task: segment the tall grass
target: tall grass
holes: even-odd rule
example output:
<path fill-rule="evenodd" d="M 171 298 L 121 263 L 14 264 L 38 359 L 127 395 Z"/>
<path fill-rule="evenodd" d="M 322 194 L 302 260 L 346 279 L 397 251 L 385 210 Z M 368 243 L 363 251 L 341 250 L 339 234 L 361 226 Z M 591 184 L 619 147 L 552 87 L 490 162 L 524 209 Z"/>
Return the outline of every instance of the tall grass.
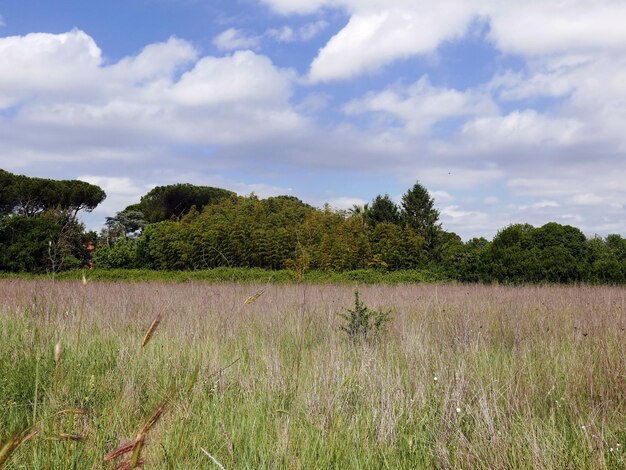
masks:
<path fill-rule="evenodd" d="M 0 282 L 0 446 L 26 430 L 40 431 L 13 451 L 5 468 L 116 468 L 104 457 L 139 440 L 138 436 L 167 396 L 167 408 L 141 440 L 141 459 L 147 468 L 171 469 L 218 468 L 208 455 L 226 468 L 623 468 L 626 464 L 626 289 L 602 287 L 529 287 L 519 288 L 441 285 L 361 286 L 360 298 L 369 308 L 393 311 L 386 335 L 381 341 L 354 343 L 340 330 L 343 320 L 338 314 L 354 304 L 354 288 L 329 285 L 170 284 L 156 283 L 92 283 L 7 280 Z M 62 344 L 62 356 L 55 361 L 55 345 Z M 245 300 L 263 290 L 263 295 L 246 304 Z M 140 347 L 151 329 L 150 340 Z M 81 342 L 76 341 L 80 322 Z"/>

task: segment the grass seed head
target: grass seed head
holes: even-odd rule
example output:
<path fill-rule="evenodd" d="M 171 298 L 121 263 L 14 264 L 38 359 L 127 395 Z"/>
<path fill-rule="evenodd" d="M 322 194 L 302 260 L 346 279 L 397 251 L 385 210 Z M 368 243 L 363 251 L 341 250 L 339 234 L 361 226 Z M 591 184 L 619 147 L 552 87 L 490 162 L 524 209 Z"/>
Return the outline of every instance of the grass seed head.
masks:
<path fill-rule="evenodd" d="M 244 305 L 248 305 L 254 303 L 264 292 L 264 290 L 262 290 L 258 292 L 249 297 L 244 301 Z"/>
<path fill-rule="evenodd" d="M 108 462 L 113 460 L 132 451 L 135 446 L 135 441 L 128 443 L 121 446 L 116 449 L 105 456 L 104 462 Z"/>
<path fill-rule="evenodd" d="M 0 447 L 0 468 L 2 468 L 17 448 L 38 434 L 38 430 L 31 429 L 17 434 L 13 436 Z"/>
<path fill-rule="evenodd" d="M 155 331 L 161 322 L 162 320 L 162 315 L 160 312 L 153 320 L 144 337 L 142 344 L 142 348 L 146 346 L 153 336 L 155 332 Z"/>

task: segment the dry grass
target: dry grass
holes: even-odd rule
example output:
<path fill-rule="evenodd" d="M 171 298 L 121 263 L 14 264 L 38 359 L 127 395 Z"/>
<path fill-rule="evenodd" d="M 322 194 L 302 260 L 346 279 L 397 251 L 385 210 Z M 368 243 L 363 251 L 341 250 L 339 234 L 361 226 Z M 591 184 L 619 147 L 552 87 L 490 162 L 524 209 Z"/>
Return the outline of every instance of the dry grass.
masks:
<path fill-rule="evenodd" d="M 623 468 L 626 464 L 626 314 L 626 289 L 602 287 L 369 286 L 358 289 L 366 306 L 393 311 L 386 339 L 376 344 L 354 345 L 340 330 L 340 310 L 353 304 L 355 289 L 345 286 L 278 286 L 186 284 L 58 283 L 43 281 L 3 281 L 0 288 L 0 442 L 34 425 L 40 434 L 18 448 L 8 462 L 20 468 L 99 468 L 105 456 L 135 438 L 165 395 L 170 396 L 167 412 L 141 441 L 146 468 L 211 468 L 203 449 L 227 468 Z M 55 344 L 63 345 L 63 358 L 55 363 Z M 78 439 L 50 440 L 49 436 L 82 436 Z M 57 412 L 68 409 L 88 410 L 80 414 Z M 140 350 L 148 330 L 150 344 Z M 83 331 L 80 345 L 76 340 L 79 328 Z"/>

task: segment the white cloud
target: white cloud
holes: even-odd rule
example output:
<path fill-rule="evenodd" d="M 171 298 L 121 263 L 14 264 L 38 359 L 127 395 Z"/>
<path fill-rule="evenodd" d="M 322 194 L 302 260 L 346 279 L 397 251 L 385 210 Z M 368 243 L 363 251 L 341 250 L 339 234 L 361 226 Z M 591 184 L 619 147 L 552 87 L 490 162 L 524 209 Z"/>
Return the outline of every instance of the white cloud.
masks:
<path fill-rule="evenodd" d="M 489 36 L 500 50 L 510 53 L 521 54 L 525 56 L 542 56 L 556 54 L 585 54 L 598 52 L 602 53 L 613 50 L 623 52 L 626 41 L 626 30 L 623 26 L 626 15 L 626 5 L 623 1 L 607 0 L 527 0 L 520 2 L 490 2 L 489 9 L 491 24 Z"/>
<path fill-rule="evenodd" d="M 0 38 L 0 108 L 14 106 L 23 100 L 35 97 L 40 98 L 54 95 L 58 98 L 64 96 L 89 95 L 96 75 L 102 63 L 101 52 L 91 37 L 78 30 L 75 30 L 62 34 L 33 33 L 25 36 L 13 36 Z"/>
<path fill-rule="evenodd" d="M 291 93 L 290 73 L 277 70 L 268 58 L 249 51 L 238 51 L 231 56 L 223 58 L 206 57 L 197 62 L 192 70 L 186 72 L 170 90 L 172 99 L 181 104 L 196 107 L 202 106 L 231 105 L 237 103 L 286 103 Z"/>
<path fill-rule="evenodd" d="M 118 177 L 87 175 L 81 175 L 76 179 L 100 186 L 106 192 L 107 196 L 104 202 L 97 206 L 94 212 L 108 215 L 112 215 L 130 205 L 138 202 L 141 197 L 156 185 L 142 183 L 128 177 Z"/>
<path fill-rule="evenodd" d="M 536 197 L 550 197 L 551 204 L 536 203 L 532 206 L 523 206 L 522 209 L 534 209 L 561 208 L 560 214 L 553 211 L 554 216 L 560 215 L 566 211 L 583 216 L 586 223 L 583 227 L 587 233 L 594 233 L 598 230 L 593 226 L 598 224 L 605 218 L 614 222 L 623 220 L 624 211 L 623 202 L 626 198 L 626 190 L 620 182 L 626 177 L 626 170 L 622 167 L 611 172 L 606 170 L 603 165 L 595 171 L 591 170 L 589 165 L 585 168 L 571 168 L 566 172 L 551 169 L 549 177 L 540 177 L 512 178 L 507 185 L 515 192 L 522 195 Z M 622 231 L 626 228 L 621 221 Z"/>
<path fill-rule="evenodd" d="M 561 219 L 568 223 L 573 221 L 573 223 L 580 223 L 584 221 L 584 218 L 579 214 L 571 214 L 567 213 L 569 214 L 564 214 L 557 216 Z"/>
<path fill-rule="evenodd" d="M 584 124 L 573 118 L 553 118 L 540 114 L 534 110 L 514 111 L 504 116 L 479 117 L 466 123 L 462 129 L 461 134 L 479 148 L 481 147 L 492 149 L 522 144 L 539 146 L 552 145 L 571 145 L 578 139 Z"/>
<path fill-rule="evenodd" d="M 1 14 L 0 17 L 0 27 L 5 27 L 6 25 L 6 23 L 3 16 Z"/>
<path fill-rule="evenodd" d="M 557 208 L 561 206 L 558 202 L 554 201 L 547 200 L 543 200 L 538 202 L 531 204 L 520 205 L 516 207 L 517 210 L 522 211 L 544 209 L 553 208 Z"/>
<path fill-rule="evenodd" d="M 363 206 L 369 202 L 359 197 L 336 197 L 325 201 L 329 204 L 331 208 L 338 210 L 346 210 L 351 208 L 355 206 Z"/>
<path fill-rule="evenodd" d="M 239 51 L 230 56 L 197 58 L 197 53 L 188 42 L 173 38 L 166 42 L 148 46 L 136 56 L 127 58 L 109 66 L 103 65 L 100 50 L 92 39 L 80 30 L 58 35 L 40 34 L 18 37 L 0 38 L 0 108 L 19 105 L 15 116 L 1 127 L 0 134 L 7 147 L 29 129 L 39 128 L 38 144 L 53 147 L 54 141 L 65 138 L 70 142 L 89 142 L 121 147 L 152 139 L 154 144 L 166 142 L 203 143 L 207 144 L 251 141 L 270 138 L 274 133 L 295 132 L 304 125 L 303 119 L 291 108 L 289 101 L 295 76 L 293 72 L 276 68 L 268 58 L 249 51 Z"/>
<path fill-rule="evenodd" d="M 523 74 L 508 74 L 508 80 L 498 76 L 494 81 L 498 83 L 495 87 L 500 96 L 506 99 L 517 99 L 549 97 L 560 97 L 561 103 L 552 112 L 553 116 L 562 119 L 575 119 L 585 125 L 578 131 L 578 139 L 598 143 L 610 144 L 613 149 L 626 151 L 626 137 L 623 132 L 623 123 L 626 119 L 626 110 L 622 103 L 626 100 L 626 46 L 622 54 L 600 54 L 580 60 L 571 60 L 561 57 L 551 57 L 531 62 Z"/>
<path fill-rule="evenodd" d="M 266 35 L 267 36 L 281 42 L 287 43 L 300 41 L 301 42 L 305 42 L 314 38 L 328 27 L 328 22 L 324 20 L 319 20 L 314 22 L 308 23 L 300 27 L 295 29 L 289 26 L 284 26 L 280 28 L 274 28 L 267 30 Z"/>
<path fill-rule="evenodd" d="M 420 161 L 416 161 L 406 169 L 399 175 L 408 185 L 411 181 L 420 180 L 429 187 L 434 187 L 447 188 L 450 190 L 455 190 L 472 189 L 495 182 L 503 178 L 507 175 L 502 169 L 485 166 L 476 168 L 469 165 L 455 167 L 451 166 L 446 167 L 444 162 L 430 162 L 426 165 Z"/>
<path fill-rule="evenodd" d="M 348 114 L 378 113 L 385 113 L 396 119 L 400 119 L 408 131 L 412 133 L 425 133 L 436 123 L 449 118 L 456 117 L 491 114 L 497 112 L 497 108 L 490 98 L 483 93 L 472 91 L 463 92 L 447 88 L 440 88 L 432 86 L 427 76 L 425 76 L 408 87 L 400 86 L 391 87 L 381 93 L 370 93 L 363 98 L 351 101 L 344 108 Z"/>
<path fill-rule="evenodd" d="M 302 113 L 314 113 L 319 112 L 327 108 L 333 99 L 332 95 L 322 92 L 314 92 L 306 95 L 301 99 L 297 106 L 298 111 Z"/>
<path fill-rule="evenodd" d="M 553 208 L 560 207 L 560 204 L 555 201 L 543 200 L 545 201 L 540 201 L 532 205 L 533 208 Z"/>
<path fill-rule="evenodd" d="M 0 38 L 0 107 L 18 106 L 5 115 L 0 115 L 0 167 L 31 174 L 36 167 L 38 174 L 54 177 L 62 167 L 61 177 L 72 177 L 78 174 L 80 178 L 103 186 L 109 195 L 97 212 L 110 214 L 135 201 L 155 184 L 178 181 L 183 168 L 201 168 L 205 172 L 218 167 L 240 168 L 250 161 L 263 165 L 259 158 L 272 152 L 265 147 L 287 145 L 290 140 L 297 141 L 309 125 L 289 104 L 296 76 L 293 71 L 275 67 L 267 57 L 248 51 L 240 51 L 225 57 L 198 57 L 198 53 L 188 42 L 174 38 L 162 43 L 149 45 L 137 54 L 109 65 L 104 63 L 101 52 L 91 37 L 81 31 L 75 30 L 61 35 L 41 34 Z M 202 180 L 243 193 L 254 192 L 261 196 L 290 193 L 292 189 L 260 182 L 248 183 L 213 176 Z M 157 173 L 165 161 L 170 166 L 174 158 L 177 162 L 178 173 L 168 179 Z M 203 159 L 195 154 L 216 153 L 219 146 L 220 158 L 213 162 L 210 154 Z M 130 175 L 145 175 L 140 179 Z"/>
<path fill-rule="evenodd" d="M 224 51 L 247 49 L 257 49 L 261 41 L 259 37 L 246 35 L 244 31 L 234 28 L 229 28 L 214 38 L 213 43 L 219 50 Z"/>
<path fill-rule="evenodd" d="M 296 34 L 293 28 L 289 26 L 284 26 L 281 28 L 277 28 L 269 29 L 266 33 L 267 36 L 276 40 L 280 42 L 292 42 L 296 40 Z"/>
<path fill-rule="evenodd" d="M 186 41 L 172 37 L 167 42 L 151 44 L 145 47 L 138 55 L 127 57 L 107 68 L 107 72 L 114 78 L 125 82 L 132 81 L 139 85 L 143 83 L 161 78 L 171 79 L 174 73 L 195 62 L 198 57 L 198 53 L 193 46 Z"/>
<path fill-rule="evenodd" d="M 53 35 L 39 36 L 34 43 L 32 37 L 0 39 L 0 48 L 9 49 L 12 54 L 0 54 L 2 92 L 7 102 L 20 102 L 16 111 L 0 117 L 0 167 L 21 173 L 64 178 L 76 177 L 102 185 L 109 195 L 95 213 L 110 215 L 135 201 L 155 184 L 178 181 L 182 167 L 205 171 L 227 167 L 240 168 L 252 159 L 263 165 L 262 158 L 269 153 L 265 146 L 286 142 L 285 135 L 297 140 L 305 122 L 289 105 L 293 75 L 291 71 L 278 69 L 265 57 L 249 52 L 238 52 L 228 57 L 198 59 L 191 45 L 179 40 L 149 46 L 137 55 L 108 66 L 102 65 L 90 38 L 82 32 L 71 32 L 59 39 Z M 261 196 L 290 193 L 290 189 L 261 182 L 248 184 L 224 178 L 212 178 L 216 184 L 246 194 L 253 192 Z M 17 64 L 27 63 L 32 70 L 40 70 L 27 87 L 19 83 L 21 69 L 10 62 Z M 72 72 L 55 86 L 46 83 L 45 66 L 55 75 L 63 67 Z M 178 172 L 168 180 L 155 173 L 164 166 L 171 166 L 175 160 Z M 207 148 L 221 146 L 219 159 L 207 153 Z M 119 175 L 143 175 L 150 181 Z M 172 71 L 188 70 L 179 76 Z M 90 83 L 81 83 L 88 74 Z M 70 48 L 70 52 L 63 50 L 63 44 Z M 38 54 L 41 64 L 32 57 Z"/>
<path fill-rule="evenodd" d="M 582 193 L 584 194 L 579 194 L 573 197 L 573 203 L 580 205 L 597 205 L 602 204 L 606 202 L 605 198 L 595 194 L 591 193 Z"/>
<path fill-rule="evenodd" d="M 312 39 L 325 30 L 329 25 L 327 21 L 323 20 L 318 20 L 318 21 L 306 24 L 298 29 L 300 40 L 307 41 Z"/>
<path fill-rule="evenodd" d="M 440 211 L 441 220 L 447 230 L 451 230 L 457 232 L 459 231 L 464 234 L 473 233 L 485 233 L 492 221 L 492 216 L 484 212 L 473 210 L 468 210 L 456 205 L 449 205 L 441 208 Z"/>
<path fill-rule="evenodd" d="M 320 52 L 311 65 L 310 77 L 313 82 L 349 78 L 364 73 L 373 72 L 394 61 L 408 57 L 432 53 L 443 43 L 463 36 L 472 22 L 477 20 L 489 23 L 489 40 L 501 51 L 508 54 L 520 54 L 527 57 L 541 57 L 549 55 L 591 55 L 615 52 L 622 53 L 626 42 L 626 29 L 623 24 L 626 13 L 626 3 L 614 0 L 526 0 L 515 2 L 496 0 L 441 0 L 437 2 L 422 0 L 260 0 L 280 14 L 297 14 L 312 13 L 323 8 L 339 8 L 351 15 L 348 24 L 332 38 Z"/>
<path fill-rule="evenodd" d="M 440 204 L 444 204 L 449 203 L 455 200 L 455 197 L 449 193 L 445 191 L 439 190 L 433 190 L 435 191 L 430 191 L 430 195 L 433 197 L 436 202 Z"/>
<path fill-rule="evenodd" d="M 410 8 L 384 8 L 359 12 L 352 15 L 347 25 L 331 39 L 312 62 L 310 70 L 310 80 L 316 82 L 350 78 L 368 72 L 372 72 L 393 61 L 419 54 L 428 54 L 434 52 L 441 42 L 463 36 L 472 17 L 472 11 L 463 4 L 442 0 L 427 6 L 422 2 L 418 2 L 420 7 Z"/>
<path fill-rule="evenodd" d="M 462 210 L 458 205 L 449 205 L 451 206 L 446 206 L 441 209 L 441 216 L 448 217 L 454 219 L 464 218 L 466 219 L 470 218 L 475 219 L 479 218 L 485 220 L 486 218 L 486 214 L 478 212 Z"/>
<path fill-rule="evenodd" d="M 335 3 L 331 0 L 261 0 L 261 2 L 271 7 L 275 11 L 282 14 L 305 14 L 315 12 L 320 8 Z"/>

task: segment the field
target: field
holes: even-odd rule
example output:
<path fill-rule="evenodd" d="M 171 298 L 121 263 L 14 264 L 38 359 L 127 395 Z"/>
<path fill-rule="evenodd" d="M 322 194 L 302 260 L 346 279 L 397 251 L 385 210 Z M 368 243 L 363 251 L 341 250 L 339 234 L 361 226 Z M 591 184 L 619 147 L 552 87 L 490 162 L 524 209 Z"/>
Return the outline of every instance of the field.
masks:
<path fill-rule="evenodd" d="M 353 285 L 161 283 L 76 282 L 15 279 L 0 281 L 0 442 L 14 446 L 4 465 L 10 469 L 102 469 L 104 457 L 127 443 L 129 452 L 104 462 L 104 468 L 130 468 L 133 457 L 151 469 L 242 468 L 396 469 L 413 468 L 624 468 L 626 464 L 626 288 L 603 287 L 522 287 L 443 285 L 360 286 L 359 291 L 366 306 L 391 312 L 387 327 L 368 340 L 350 338 L 341 328 L 346 320 L 338 314 L 355 305 Z M 161 322 L 146 332 L 160 313 Z"/>

